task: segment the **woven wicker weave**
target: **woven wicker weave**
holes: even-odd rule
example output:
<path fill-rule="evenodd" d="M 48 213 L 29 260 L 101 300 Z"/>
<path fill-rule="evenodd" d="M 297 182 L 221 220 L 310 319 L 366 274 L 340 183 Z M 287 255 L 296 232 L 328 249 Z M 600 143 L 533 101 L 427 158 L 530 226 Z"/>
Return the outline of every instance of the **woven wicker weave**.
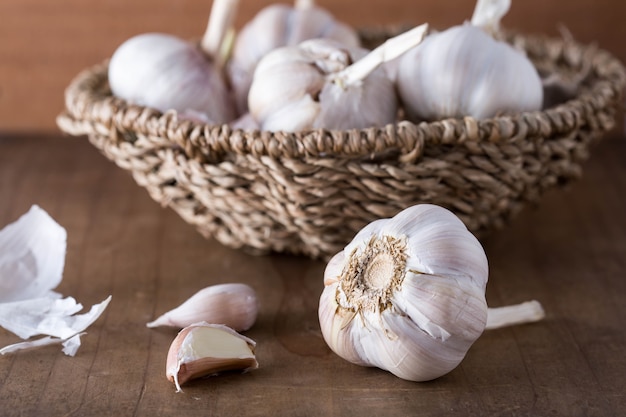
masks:
<path fill-rule="evenodd" d="M 112 96 L 107 81 L 106 62 L 78 74 L 66 91 L 66 109 L 57 119 L 60 128 L 71 135 L 87 135 L 91 143 L 119 166 L 130 171 L 138 184 L 147 189 L 153 200 L 171 208 L 206 237 L 212 237 L 227 246 L 247 249 L 259 254 L 274 251 L 325 258 L 341 249 L 363 226 L 375 219 L 389 217 L 409 206 L 426 201 L 452 209 L 476 235 L 501 226 L 529 202 L 537 200 L 546 189 L 579 177 L 591 144 L 613 127 L 622 101 L 626 75 L 620 62 L 603 50 L 558 39 L 510 34 L 506 40 L 524 49 L 540 71 L 565 78 L 589 70 L 573 98 L 543 111 L 479 121 L 470 118 L 415 124 L 404 121 L 384 127 L 350 131 L 317 130 L 292 134 L 233 130 L 227 126 L 214 126 L 179 120 L 174 112 L 161 113 L 152 109 L 133 105 Z M 381 41 L 387 34 L 375 32 L 362 34 L 371 44 Z"/>

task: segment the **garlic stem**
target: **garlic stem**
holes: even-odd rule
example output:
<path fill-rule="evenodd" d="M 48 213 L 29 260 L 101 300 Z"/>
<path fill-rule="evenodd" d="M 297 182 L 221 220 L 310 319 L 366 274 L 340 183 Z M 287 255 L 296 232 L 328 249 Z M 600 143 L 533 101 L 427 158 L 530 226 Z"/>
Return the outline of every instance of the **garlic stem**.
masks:
<path fill-rule="evenodd" d="M 477 0 L 477 1 L 471 20 L 471 24 L 481 28 L 492 35 L 498 32 L 501 19 L 504 17 L 510 8 L 511 4 L 511 0 Z"/>
<path fill-rule="evenodd" d="M 315 1 L 313 0 L 295 0 L 294 8 L 297 9 L 302 10 L 309 9 L 315 6 Z"/>
<path fill-rule="evenodd" d="M 221 69 L 227 58 L 222 54 L 224 41 L 227 37 L 227 33 L 232 30 L 239 0 L 214 0 L 211 10 L 206 30 L 201 42 L 201 48 L 214 62 L 217 67 Z"/>
<path fill-rule="evenodd" d="M 485 329 L 494 329 L 514 325 L 538 321 L 543 319 L 545 315 L 543 308 L 539 302 L 534 300 L 519 304 L 495 308 L 488 308 L 487 323 Z"/>
<path fill-rule="evenodd" d="M 423 40 L 426 35 L 428 28 L 428 24 L 423 24 L 388 40 L 376 48 L 361 59 L 346 68 L 342 71 L 336 74 L 334 78 L 345 86 L 357 83 L 365 78 L 374 70 L 384 62 L 388 62 L 398 57 L 417 45 Z"/>

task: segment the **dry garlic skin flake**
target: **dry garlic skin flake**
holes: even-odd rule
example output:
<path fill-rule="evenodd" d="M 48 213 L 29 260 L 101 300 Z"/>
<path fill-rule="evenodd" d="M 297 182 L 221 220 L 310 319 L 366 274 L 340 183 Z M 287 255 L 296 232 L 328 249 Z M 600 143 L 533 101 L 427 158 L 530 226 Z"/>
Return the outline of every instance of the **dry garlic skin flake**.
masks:
<path fill-rule="evenodd" d="M 330 260 L 324 274 L 324 287 L 319 306 L 319 320 L 324 339 L 335 353 L 352 363 L 384 369 L 401 378 L 414 381 L 432 380 L 449 372 L 461 362 L 469 348 L 484 330 L 488 312 L 485 296 L 488 273 L 488 262 L 482 246 L 453 213 L 439 206 L 424 204 L 407 208 L 391 219 L 378 220 L 363 228 L 347 246 Z"/>
<path fill-rule="evenodd" d="M 226 326 L 202 322 L 193 324 L 181 330 L 172 343 L 168 352 L 166 364 L 166 377 L 176 385 L 177 391 L 181 391 L 181 385 L 190 380 L 206 376 L 214 375 L 221 372 L 238 370 L 245 371 L 257 368 L 258 364 L 255 354 L 256 342 L 238 333 Z"/>

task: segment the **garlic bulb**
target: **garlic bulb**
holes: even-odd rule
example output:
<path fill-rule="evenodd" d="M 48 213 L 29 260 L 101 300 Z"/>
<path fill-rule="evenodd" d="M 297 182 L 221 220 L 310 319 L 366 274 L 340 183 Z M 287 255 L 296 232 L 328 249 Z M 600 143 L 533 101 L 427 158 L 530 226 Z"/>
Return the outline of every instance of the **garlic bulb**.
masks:
<path fill-rule="evenodd" d="M 266 55 L 257 65 L 248 98 L 250 113 L 264 131 L 295 131 L 318 128 L 335 129 L 355 129 L 386 125 L 395 122 L 398 106 L 394 85 L 380 65 L 397 57 L 420 42 L 426 33 L 427 25 L 423 25 L 387 41 L 370 53 L 361 48 L 351 48 L 331 40 L 317 39 L 306 41 L 296 46 L 279 48 Z"/>
<path fill-rule="evenodd" d="M 357 32 L 345 24 L 338 21 L 325 9 L 315 6 L 313 0 L 296 0 L 294 6 L 280 3 L 272 4 L 262 9 L 252 20 L 245 24 L 238 34 L 233 48 L 232 55 L 227 67 L 232 87 L 234 91 L 239 112 L 244 114 L 247 110 L 247 98 L 255 67 L 261 58 L 271 51 L 279 47 L 296 45 L 306 40 L 318 38 L 323 38 L 335 40 L 349 47 L 359 47 L 359 38 Z"/>
<path fill-rule="evenodd" d="M 397 82 L 399 94 L 408 116 L 412 121 L 435 120 L 446 118 L 461 118 L 467 116 L 483 119 L 501 114 L 540 110 L 542 106 L 543 98 L 542 82 L 535 67 L 523 52 L 504 42 L 494 39 L 490 33 L 497 32 L 500 19 L 507 12 L 510 0 L 479 0 L 471 23 L 465 23 L 428 36 L 420 45 L 402 56 L 399 61 L 397 71 Z"/>
<path fill-rule="evenodd" d="M 181 385 L 193 379 L 217 374 L 221 372 L 237 370 L 245 371 L 256 369 L 258 365 L 255 354 L 256 342 L 238 333 L 226 326 L 201 322 L 190 325 L 181 330 L 171 344 L 166 361 L 166 377 L 175 384 L 178 393 L 182 391 Z"/>
<path fill-rule="evenodd" d="M 111 58 L 108 71 L 109 84 L 114 95 L 136 104 L 151 107 L 161 111 L 175 110 L 184 116 L 188 114 L 190 118 L 213 123 L 226 123 L 236 117 L 234 102 L 222 72 L 223 59 L 220 49 L 227 30 L 231 27 L 237 0 L 215 0 L 212 8 L 207 30 L 201 44 L 202 50 L 195 45 L 171 35 L 158 33 L 146 33 L 131 38 L 118 47 Z"/>
<path fill-rule="evenodd" d="M 252 287 L 242 283 L 227 283 L 207 287 L 199 291 L 179 306 L 162 315 L 155 320 L 147 324 L 147 327 L 170 326 L 182 328 L 197 322 L 204 321 L 215 324 L 223 324 L 237 331 L 245 331 L 252 327 L 257 317 L 258 311 L 258 302 L 256 293 Z"/>
<path fill-rule="evenodd" d="M 472 344 L 482 333 L 487 323 L 489 312 L 485 298 L 485 292 L 488 276 L 488 262 L 483 248 L 458 217 L 446 209 L 429 203 L 407 208 L 391 219 L 380 219 L 364 227 L 346 247 L 329 261 L 324 274 L 324 287 L 319 304 L 319 319 L 323 337 L 331 349 L 342 358 L 359 365 L 378 367 L 406 380 L 425 381 L 439 377 L 449 372 L 459 364 Z M 491 321 L 491 327 L 540 319 L 543 314 L 537 314 L 536 305 L 524 305 L 521 319 L 516 306 L 513 311 L 497 309 L 498 317 Z"/>

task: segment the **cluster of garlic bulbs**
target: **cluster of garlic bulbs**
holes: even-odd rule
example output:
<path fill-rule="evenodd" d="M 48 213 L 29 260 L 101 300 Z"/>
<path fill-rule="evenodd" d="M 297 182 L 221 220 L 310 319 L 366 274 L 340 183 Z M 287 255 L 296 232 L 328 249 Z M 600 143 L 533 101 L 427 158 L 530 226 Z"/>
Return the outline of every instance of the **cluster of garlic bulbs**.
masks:
<path fill-rule="evenodd" d="M 229 124 L 236 129 L 278 131 L 296 131 L 320 128 L 331 129 L 359 129 L 396 123 L 400 114 L 414 122 L 466 117 L 482 119 L 509 113 L 539 110 L 543 103 L 543 86 L 537 70 L 523 52 L 497 39 L 500 21 L 510 8 L 511 0 L 478 0 L 471 21 L 440 32 L 427 33 L 427 26 L 423 25 L 389 40 L 379 48 L 369 51 L 361 47 L 357 31 L 336 19 L 327 11 L 315 5 L 312 0 L 295 0 L 294 4 L 275 3 L 263 8 L 236 33 L 233 24 L 238 0 L 214 0 L 207 30 L 199 46 L 165 34 L 143 34 L 130 39 L 116 50 L 109 65 L 109 80 L 113 94 L 131 102 L 165 111 L 172 109 L 184 117 L 212 124 Z"/>
<path fill-rule="evenodd" d="M 325 39 L 316 39 L 303 42 L 296 46 L 276 49 L 264 57 L 257 66 L 248 97 L 250 112 L 263 130 L 295 131 L 318 128 L 337 129 L 355 129 L 386 125 L 395 122 L 398 104 L 394 86 L 381 64 L 394 59 L 420 42 L 426 33 L 428 25 L 423 25 L 389 40 L 369 54 L 365 49 L 346 46 L 338 42 Z"/>
<path fill-rule="evenodd" d="M 492 309 L 487 307 L 485 292 L 488 276 L 488 261 L 482 246 L 455 214 L 439 206 L 423 204 L 407 208 L 391 219 L 379 219 L 364 227 L 345 248 L 328 262 L 324 275 L 324 288 L 319 301 L 319 321 L 323 336 L 329 347 L 341 357 L 354 364 L 377 367 L 388 371 L 401 378 L 414 381 L 425 381 L 437 378 L 451 371 L 461 362 L 470 347 L 485 329 L 537 320 L 543 318 L 543 310 L 536 301 L 515 306 Z"/>
<path fill-rule="evenodd" d="M 380 127 L 396 121 L 398 104 L 402 105 L 408 118 L 416 122 L 469 116 L 482 119 L 508 113 L 539 110 L 543 102 L 543 86 L 536 69 L 524 53 L 493 37 L 499 33 L 499 23 L 510 7 L 510 0 L 478 0 L 471 22 L 427 35 L 415 29 L 399 36 L 407 40 L 412 32 L 414 44 L 404 50 L 395 47 L 395 61 L 380 48 L 371 52 L 363 59 L 364 52 L 338 43 L 316 40 L 304 42 L 295 47 L 280 48 L 266 55 L 258 62 L 248 97 L 248 103 L 251 115 L 261 129 L 291 131 L 320 128 L 341 129 Z M 377 70 L 353 71 L 352 66 L 359 66 L 359 60 L 376 63 Z"/>

